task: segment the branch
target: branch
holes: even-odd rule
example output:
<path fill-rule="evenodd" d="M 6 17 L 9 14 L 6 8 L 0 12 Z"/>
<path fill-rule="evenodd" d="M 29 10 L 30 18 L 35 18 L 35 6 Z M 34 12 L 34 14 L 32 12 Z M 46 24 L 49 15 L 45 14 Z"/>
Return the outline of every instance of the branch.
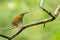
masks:
<path fill-rule="evenodd" d="M 58 5 L 56 9 L 54 14 L 52 16 L 51 12 L 47 11 L 43 6 L 43 4 L 44 0 L 41 0 L 40 4 L 40 8 L 51 16 L 52 18 L 56 18 L 58 16 L 60 9 L 60 5 Z"/>
<path fill-rule="evenodd" d="M 56 17 L 52 15 L 50 11 L 46 10 L 43 6 L 43 4 L 44 0 L 41 0 L 40 4 L 40 8 L 44 11 L 49 15 L 54 18 Z"/>
<path fill-rule="evenodd" d="M 0 36 L 5 38 L 8 39 L 11 37 L 1 34 L 0 35 Z"/>
<path fill-rule="evenodd" d="M 58 15 L 60 10 L 60 6 L 57 7 L 54 14 L 53 15 L 41 6 L 42 9 L 52 17 L 52 18 L 42 20 L 31 23 L 28 24 L 23 26 L 24 27 L 15 34 L 10 38 L 14 38 L 15 37 L 25 29 L 29 27 L 31 27 L 37 25 L 42 24 L 53 21 L 54 20 L 55 20 Z M 42 5 L 43 1 L 44 0 L 41 0 L 41 4 L 39 5 Z"/>
<path fill-rule="evenodd" d="M 10 37 L 3 35 L 0 34 L 0 36 L 8 39 L 10 40 L 14 38 L 15 37 L 25 29 L 36 25 L 42 24 L 53 21 L 54 20 L 55 20 L 58 15 L 60 10 L 60 6 L 57 6 L 57 7 L 53 15 L 43 7 L 43 1 L 45 0 L 41 0 L 40 4 L 40 8 L 44 11 L 49 15 L 51 16 L 51 18 L 38 21 L 31 23 L 24 25 L 22 26 L 24 27 L 19 30 L 17 30 L 19 31 Z M 9 39 L 9 38 L 10 38 L 11 39 Z"/>

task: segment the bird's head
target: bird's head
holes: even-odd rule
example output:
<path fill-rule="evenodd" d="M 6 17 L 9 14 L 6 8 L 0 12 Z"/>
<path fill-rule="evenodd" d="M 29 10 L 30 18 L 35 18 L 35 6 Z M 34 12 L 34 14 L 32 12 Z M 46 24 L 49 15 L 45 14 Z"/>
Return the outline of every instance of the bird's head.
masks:
<path fill-rule="evenodd" d="M 26 12 L 19 15 L 23 17 L 25 14 L 29 13 L 30 12 Z"/>

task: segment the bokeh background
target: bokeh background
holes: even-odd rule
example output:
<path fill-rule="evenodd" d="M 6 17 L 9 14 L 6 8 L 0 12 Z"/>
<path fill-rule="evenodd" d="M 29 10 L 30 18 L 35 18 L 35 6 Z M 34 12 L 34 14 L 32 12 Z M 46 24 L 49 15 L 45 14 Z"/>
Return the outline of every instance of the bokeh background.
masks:
<path fill-rule="evenodd" d="M 10 28 L 15 27 L 11 25 L 11 23 L 14 17 L 21 13 L 26 12 L 31 12 L 27 14 L 26 14 L 23 19 L 23 23 L 24 25 L 32 22 L 45 19 L 50 18 L 50 16 L 42 10 L 39 6 L 40 0 L 0 0 L 0 28 Z M 36 25 L 36 26 L 25 29 L 25 30 L 13 39 L 14 40 L 60 40 L 60 13 L 57 18 L 55 18 L 57 19 L 51 22 L 47 23 L 46 24 L 45 28 L 43 28 L 43 25 L 45 24 Z M 53 14 L 54 14 L 54 12 L 57 6 L 60 5 L 60 0 L 44 0 L 44 7 Z M 14 33 L 18 31 L 18 29 L 16 28 L 12 30 L 7 30 L 9 29 L 6 30 L 0 29 L 0 34 L 9 35 L 10 36 L 14 34 Z M 7 39 L 0 37 L 0 40 L 7 40 Z"/>

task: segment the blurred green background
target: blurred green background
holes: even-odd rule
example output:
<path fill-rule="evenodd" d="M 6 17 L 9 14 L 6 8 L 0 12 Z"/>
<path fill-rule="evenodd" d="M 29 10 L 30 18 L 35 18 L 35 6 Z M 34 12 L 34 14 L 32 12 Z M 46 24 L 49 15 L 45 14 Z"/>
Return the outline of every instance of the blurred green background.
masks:
<path fill-rule="evenodd" d="M 32 22 L 45 19 L 50 18 L 50 16 L 42 10 L 39 6 L 39 4 L 40 0 L 0 0 L 0 27 L 3 28 L 8 28 L 15 27 L 11 25 L 12 20 L 14 17 L 15 16 L 16 16 L 21 13 L 26 12 L 31 12 L 27 14 L 26 14 L 23 19 L 23 23 L 24 25 Z M 45 28 L 43 28 L 43 24 L 37 25 L 36 26 L 25 29 L 25 30 L 13 39 L 14 40 L 60 40 L 60 13 L 57 18 L 55 18 L 57 19 L 51 22 L 47 23 Z M 44 0 L 44 7 L 53 14 L 54 14 L 54 12 L 57 6 L 60 5 L 60 0 Z M 18 29 L 16 28 L 17 29 L 9 30 L 4 30 L 0 29 L 0 34 L 9 35 L 10 36 L 14 34 L 16 32 L 17 32 Z M 7 40 L 7 39 L 0 37 L 0 40 Z"/>

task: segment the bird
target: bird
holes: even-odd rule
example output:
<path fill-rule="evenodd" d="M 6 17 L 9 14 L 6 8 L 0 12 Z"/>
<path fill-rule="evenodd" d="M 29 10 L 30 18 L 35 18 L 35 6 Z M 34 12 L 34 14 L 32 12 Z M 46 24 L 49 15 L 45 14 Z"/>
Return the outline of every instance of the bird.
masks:
<path fill-rule="evenodd" d="M 30 13 L 28 12 L 24 12 L 26 13 L 21 13 L 14 18 L 12 22 L 12 25 L 18 27 L 19 24 L 21 27 L 22 24 L 23 18 L 25 14 Z"/>
<path fill-rule="evenodd" d="M 22 25 L 23 18 L 25 14 L 30 13 L 28 12 L 24 12 L 26 13 L 21 13 L 18 15 L 13 19 L 11 24 L 14 26 L 16 26 L 16 27 L 8 28 L 0 28 L 0 29 L 4 30 L 3 29 L 6 31 L 7 30 L 11 30 L 17 27 L 19 28 L 19 29 L 22 28 L 23 23 Z"/>

